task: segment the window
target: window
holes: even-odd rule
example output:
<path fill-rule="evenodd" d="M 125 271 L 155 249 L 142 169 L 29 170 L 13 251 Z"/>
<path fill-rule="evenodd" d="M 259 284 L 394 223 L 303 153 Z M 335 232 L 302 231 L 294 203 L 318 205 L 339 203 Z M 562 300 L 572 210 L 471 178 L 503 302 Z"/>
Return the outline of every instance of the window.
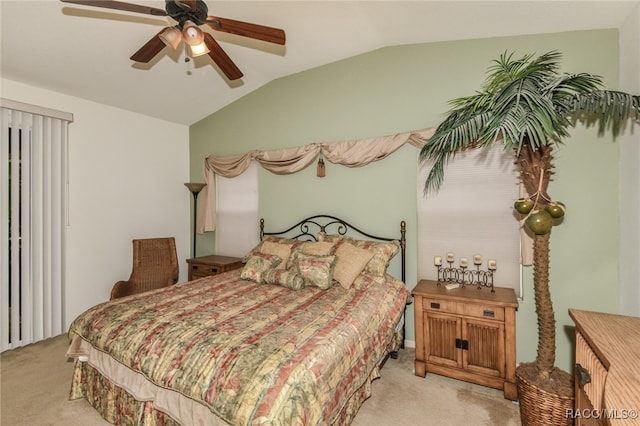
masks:
<path fill-rule="evenodd" d="M 242 257 L 252 249 L 259 241 L 258 194 L 258 164 L 254 160 L 245 172 L 233 178 L 227 178 L 217 175 L 217 213 L 216 236 L 216 253 L 229 256 Z"/>
<path fill-rule="evenodd" d="M 495 286 L 514 288 L 517 296 L 521 298 L 520 259 L 520 227 L 518 218 L 514 216 L 513 202 L 519 197 L 519 178 L 513 154 L 505 151 L 501 145 L 496 144 L 487 148 L 471 150 L 458 154 L 448 163 L 442 188 L 436 193 L 430 193 L 425 197 L 423 190 L 426 177 L 430 168 L 427 164 L 420 167 L 418 173 L 418 273 L 420 278 L 437 279 L 437 271 L 433 261 L 435 256 L 442 256 L 446 267 L 446 253 L 454 253 L 455 261 L 452 266 L 458 267 L 460 258 L 465 256 L 473 269 L 473 255 L 480 254 L 483 259 L 482 270 L 487 270 L 487 260 L 494 259 L 498 263 L 494 279 Z"/>

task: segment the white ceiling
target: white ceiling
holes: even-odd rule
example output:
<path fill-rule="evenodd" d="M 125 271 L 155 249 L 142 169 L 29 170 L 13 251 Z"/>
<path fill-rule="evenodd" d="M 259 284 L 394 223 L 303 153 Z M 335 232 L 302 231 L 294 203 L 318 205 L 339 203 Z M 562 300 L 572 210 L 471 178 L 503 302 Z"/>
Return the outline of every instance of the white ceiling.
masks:
<path fill-rule="evenodd" d="M 100 8 L 67 4 L 54 0 L 0 0 L 1 36 L 1 76 L 5 78 L 182 124 L 190 125 L 274 79 L 387 46 L 438 41 L 619 27 L 640 2 L 636 1 L 336 1 L 221 1 L 207 0 L 208 14 L 285 29 L 287 36 L 286 46 L 277 46 L 223 33 L 210 31 L 244 74 L 242 80 L 229 82 L 206 55 L 186 63 L 183 48 L 175 52 L 166 48 L 147 65 L 136 64 L 128 58 L 161 29 L 175 23 L 170 19 Z M 136 1 L 129 2 L 164 9 L 164 0 Z"/>

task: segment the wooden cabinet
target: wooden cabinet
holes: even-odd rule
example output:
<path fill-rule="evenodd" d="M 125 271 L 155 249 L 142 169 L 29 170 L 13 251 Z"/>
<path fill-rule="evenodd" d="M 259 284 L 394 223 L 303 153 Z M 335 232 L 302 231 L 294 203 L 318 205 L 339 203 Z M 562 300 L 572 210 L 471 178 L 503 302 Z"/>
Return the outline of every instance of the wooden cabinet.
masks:
<path fill-rule="evenodd" d="M 611 314 L 570 309 L 569 314 L 576 326 L 575 407 L 573 414 L 575 425 L 581 426 L 602 425 L 635 425 L 640 424 L 640 346 L 640 318 Z"/>
<path fill-rule="evenodd" d="M 187 260 L 188 266 L 188 280 L 190 281 L 199 278 L 218 274 L 243 267 L 242 259 L 234 257 L 215 255 L 209 255 L 193 258 Z"/>
<path fill-rule="evenodd" d="M 422 377 L 431 372 L 503 390 L 506 399 L 517 400 L 517 392 L 515 374 L 515 312 L 518 306 L 515 292 L 511 289 L 496 287 L 493 294 L 489 288 L 479 289 L 473 286 L 448 290 L 443 285 L 438 286 L 436 281 L 421 280 L 413 291 L 415 312 L 416 348 L 415 374 Z"/>

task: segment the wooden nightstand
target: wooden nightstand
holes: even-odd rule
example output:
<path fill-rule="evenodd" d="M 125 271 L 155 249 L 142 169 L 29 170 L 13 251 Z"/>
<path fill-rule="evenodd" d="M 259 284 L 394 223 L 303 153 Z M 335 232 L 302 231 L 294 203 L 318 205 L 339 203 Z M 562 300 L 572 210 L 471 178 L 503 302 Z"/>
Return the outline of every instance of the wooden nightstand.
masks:
<path fill-rule="evenodd" d="M 423 377 L 430 372 L 503 390 L 506 399 L 517 400 L 515 370 L 516 364 L 515 313 L 518 303 L 513 289 L 496 287 L 493 294 L 488 287 L 478 290 L 476 286 L 447 290 L 444 285 L 438 286 L 436 281 L 421 280 L 411 293 L 414 295 L 416 346 L 415 375 Z"/>
<path fill-rule="evenodd" d="M 187 259 L 188 267 L 188 280 L 190 281 L 199 278 L 218 274 L 243 267 L 242 258 L 216 255 L 210 255 Z"/>

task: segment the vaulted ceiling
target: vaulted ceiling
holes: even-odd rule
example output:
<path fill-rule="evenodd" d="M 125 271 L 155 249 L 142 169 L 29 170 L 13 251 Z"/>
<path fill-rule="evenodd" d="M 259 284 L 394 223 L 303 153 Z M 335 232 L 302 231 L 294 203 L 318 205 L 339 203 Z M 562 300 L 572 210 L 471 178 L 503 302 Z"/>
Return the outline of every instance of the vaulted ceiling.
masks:
<path fill-rule="evenodd" d="M 4 78 L 187 125 L 194 123 L 272 80 L 379 48 L 396 45 L 477 38 L 595 29 L 618 28 L 638 5 L 638 1 L 304 1 L 206 1 L 210 15 L 281 28 L 286 31 L 287 43 L 281 46 L 208 29 L 245 75 L 239 80 L 229 81 L 207 55 L 185 62 L 185 49 L 172 50 L 166 46 L 148 65 L 130 61 L 130 56 L 164 27 L 176 24 L 171 18 L 65 3 L 54 0 L 0 0 L 1 56 L 0 75 Z M 132 2 L 164 10 L 165 4 L 163 0 Z"/>

